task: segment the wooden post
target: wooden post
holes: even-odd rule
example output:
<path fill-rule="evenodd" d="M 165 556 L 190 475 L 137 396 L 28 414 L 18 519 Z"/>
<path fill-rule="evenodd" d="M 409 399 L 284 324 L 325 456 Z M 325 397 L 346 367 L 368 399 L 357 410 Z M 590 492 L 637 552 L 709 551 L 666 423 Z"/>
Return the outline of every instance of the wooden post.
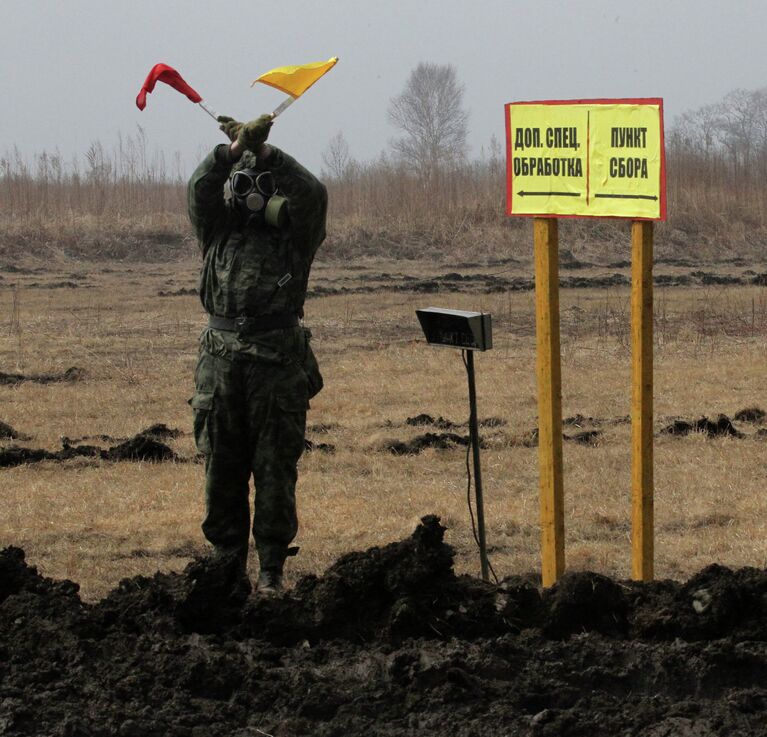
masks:
<path fill-rule="evenodd" d="M 560 351 L 558 251 L 558 224 L 555 218 L 535 218 L 534 225 L 536 314 L 539 429 L 540 507 L 542 560 L 542 582 L 545 587 L 553 585 L 565 570 L 563 473 L 562 464 L 561 360 Z"/>
<path fill-rule="evenodd" d="M 653 278 L 652 274 L 653 256 L 653 223 L 649 221 L 633 221 L 632 228 L 632 461 L 632 575 L 635 580 L 650 581 L 654 575 L 654 493 L 653 470 Z"/>

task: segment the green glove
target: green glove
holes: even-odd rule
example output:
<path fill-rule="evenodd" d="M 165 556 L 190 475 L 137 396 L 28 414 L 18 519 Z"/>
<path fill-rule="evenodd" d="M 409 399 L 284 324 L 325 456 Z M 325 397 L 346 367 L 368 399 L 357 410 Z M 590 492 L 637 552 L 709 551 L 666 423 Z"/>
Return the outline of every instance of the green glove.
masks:
<path fill-rule="evenodd" d="M 243 124 L 228 116 L 218 116 L 217 120 L 221 123 L 220 128 L 233 143 L 237 139 Z"/>
<path fill-rule="evenodd" d="M 256 154 L 260 148 L 266 141 L 268 137 L 270 129 L 273 123 L 271 114 L 264 114 L 258 118 L 243 125 L 239 130 L 237 137 L 238 143 L 244 148 Z"/>

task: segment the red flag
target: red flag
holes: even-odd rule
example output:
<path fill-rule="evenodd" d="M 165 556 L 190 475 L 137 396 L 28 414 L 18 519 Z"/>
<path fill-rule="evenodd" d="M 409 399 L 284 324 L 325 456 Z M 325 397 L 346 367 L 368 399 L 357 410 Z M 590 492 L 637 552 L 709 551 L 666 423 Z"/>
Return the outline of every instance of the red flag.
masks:
<path fill-rule="evenodd" d="M 142 111 L 146 105 L 146 95 L 154 90 L 155 85 L 157 81 L 164 82 L 188 97 L 193 102 L 198 103 L 203 99 L 191 86 L 190 87 L 176 70 L 166 64 L 158 63 L 152 68 L 145 81 L 136 99 L 136 105 Z"/>

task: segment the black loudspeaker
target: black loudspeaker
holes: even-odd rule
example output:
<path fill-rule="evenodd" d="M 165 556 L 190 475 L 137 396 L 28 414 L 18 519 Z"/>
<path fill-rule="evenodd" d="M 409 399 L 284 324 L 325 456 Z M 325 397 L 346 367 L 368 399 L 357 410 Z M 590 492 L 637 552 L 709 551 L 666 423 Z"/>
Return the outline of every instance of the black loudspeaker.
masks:
<path fill-rule="evenodd" d="M 445 346 L 470 350 L 485 351 L 492 348 L 492 332 L 491 315 L 487 313 L 431 307 L 415 311 L 426 339 L 429 344 Z"/>

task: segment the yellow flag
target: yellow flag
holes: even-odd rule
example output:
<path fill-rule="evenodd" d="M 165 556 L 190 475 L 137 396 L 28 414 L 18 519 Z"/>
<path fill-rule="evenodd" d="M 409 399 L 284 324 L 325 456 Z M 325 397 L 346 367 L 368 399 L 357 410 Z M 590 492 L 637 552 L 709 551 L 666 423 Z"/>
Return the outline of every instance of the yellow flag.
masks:
<path fill-rule="evenodd" d="M 262 75 L 251 83 L 251 87 L 259 82 L 269 85 L 286 93 L 295 98 L 300 96 L 322 76 L 332 68 L 338 62 L 338 57 L 333 57 L 327 61 L 307 64 L 299 66 L 286 66 L 276 68 Z"/>

